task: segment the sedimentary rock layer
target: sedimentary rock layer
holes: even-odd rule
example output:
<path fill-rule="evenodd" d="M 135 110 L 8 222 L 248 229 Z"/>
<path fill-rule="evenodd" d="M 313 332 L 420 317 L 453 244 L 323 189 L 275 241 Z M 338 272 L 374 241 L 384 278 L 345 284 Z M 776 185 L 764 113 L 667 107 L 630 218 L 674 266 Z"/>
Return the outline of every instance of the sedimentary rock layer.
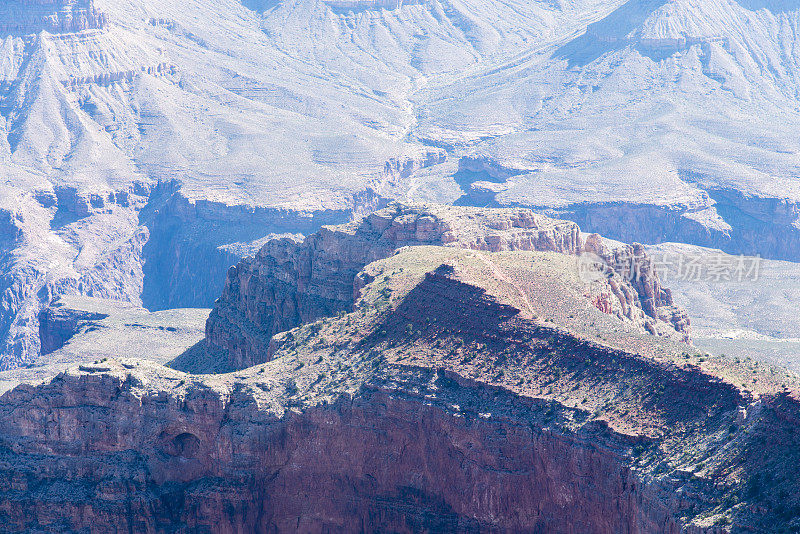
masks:
<path fill-rule="evenodd" d="M 688 335 L 689 325 L 685 313 L 675 308 L 669 291 L 662 287 L 641 246 L 610 247 L 597 236 L 583 238 L 577 225 L 571 222 L 549 219 L 524 209 L 485 209 L 444 207 L 440 206 L 413 207 L 396 204 L 351 224 L 324 228 L 301 242 L 290 239 L 268 241 L 254 258 L 244 259 L 229 271 L 224 291 L 218 300 L 207 324 L 207 342 L 228 354 L 231 368 L 242 368 L 268 360 L 269 341 L 273 335 L 304 323 L 352 309 L 357 274 L 367 263 L 390 256 L 402 246 L 437 245 L 487 251 L 520 250 L 557 252 L 572 255 L 590 251 L 612 269 L 629 269 L 637 274 L 628 281 L 623 280 L 603 298 L 618 300 L 627 317 L 633 318 L 634 310 L 642 311 L 653 322 L 666 322 L 683 335 Z"/>
<path fill-rule="evenodd" d="M 0 5 L 0 34 L 30 34 L 45 31 L 52 33 L 71 33 L 91 29 L 99 29 L 105 26 L 107 20 L 105 14 L 95 9 L 93 0 L 9 0 Z"/>
<path fill-rule="evenodd" d="M 279 418 L 259 411 L 256 399 L 246 393 L 226 395 L 210 390 L 198 390 L 178 399 L 168 391 L 141 393 L 136 375 L 121 378 L 101 375 L 65 376 L 46 388 L 16 391 L 2 408 L 3 444 L 9 447 L 0 455 L 0 485 L 3 489 L 0 511 L 9 530 L 72 530 L 157 532 L 172 524 L 218 532 L 405 531 L 437 530 L 478 532 L 490 528 L 516 531 L 534 528 L 572 533 L 679 532 L 665 507 L 653 505 L 620 454 L 628 444 L 599 432 L 562 433 L 528 426 L 521 420 L 484 420 L 475 413 L 454 414 L 440 405 L 428 406 L 402 393 L 370 389 L 353 399 Z M 504 395 L 484 408 L 523 412 L 527 407 L 512 396 Z M 485 404 L 488 391 L 455 388 L 459 398 Z M 29 498 L 34 486 L 59 505 Z M 40 470 L 48 455 L 61 458 L 47 474 Z M 12 416 L 8 409 L 30 405 Z M 46 398 L 47 408 L 31 408 Z"/>
<path fill-rule="evenodd" d="M 771 501 L 756 485 L 770 476 L 777 491 L 788 491 L 785 507 L 796 500 L 798 402 L 792 394 L 778 394 L 765 383 L 761 399 L 696 365 L 655 355 L 661 345 L 646 335 L 639 352 L 607 347 L 552 324 L 545 325 L 527 317 L 522 296 L 505 296 L 480 256 L 459 252 L 446 256 L 430 247 L 392 257 L 368 271 L 388 273 L 364 286 L 356 313 L 294 330 L 276 340 L 275 361 L 230 375 L 191 376 L 144 361 L 114 359 L 86 364 L 39 386 L 21 386 L 0 398 L 0 513 L 5 530 L 139 532 L 195 530 L 222 532 L 414 531 L 516 531 L 580 533 L 723 533 L 727 523 L 756 530 L 766 525 L 787 524 Z M 495 261 L 509 270 L 517 259 L 506 256 Z M 585 313 L 603 315 L 585 303 Z"/>

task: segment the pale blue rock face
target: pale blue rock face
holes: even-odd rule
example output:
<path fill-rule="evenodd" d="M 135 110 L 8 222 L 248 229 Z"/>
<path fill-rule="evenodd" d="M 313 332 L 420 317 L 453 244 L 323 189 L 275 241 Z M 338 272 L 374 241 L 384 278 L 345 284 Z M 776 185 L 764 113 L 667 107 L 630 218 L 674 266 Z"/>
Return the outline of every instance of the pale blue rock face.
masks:
<path fill-rule="evenodd" d="M 7 34 L 25 35 L 46 31 L 50 33 L 64 33 L 103 28 L 107 21 L 104 14 L 94 9 L 91 0 L 5 0 L 0 7 L 0 32 Z"/>
<path fill-rule="evenodd" d="M 256 250 L 271 233 L 308 233 L 384 206 L 391 199 L 478 205 L 523 205 L 578 221 L 582 228 L 625 241 L 677 241 L 794 261 L 800 253 L 797 125 L 800 117 L 800 71 L 796 49 L 800 8 L 787 0 L 711 0 L 405 1 L 66 0 L 59 2 L 0 2 L 0 274 L 0 368 L 17 366 L 38 355 L 37 316 L 57 294 L 75 294 L 124 301 L 154 309 L 191 306 L 209 307 L 220 293 L 228 266 Z"/>

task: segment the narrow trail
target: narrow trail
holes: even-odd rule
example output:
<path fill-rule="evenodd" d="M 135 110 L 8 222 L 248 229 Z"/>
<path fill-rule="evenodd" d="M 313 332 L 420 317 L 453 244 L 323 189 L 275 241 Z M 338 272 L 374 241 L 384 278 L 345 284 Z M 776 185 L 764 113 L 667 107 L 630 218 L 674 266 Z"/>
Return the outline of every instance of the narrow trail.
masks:
<path fill-rule="evenodd" d="M 505 283 L 511 286 L 517 292 L 524 302 L 531 317 L 535 319 L 537 316 L 531 303 L 527 295 L 518 284 L 505 274 L 501 270 L 488 256 L 486 253 L 476 252 L 477 258 L 481 260 L 485 265 L 489 267 L 495 277 Z"/>

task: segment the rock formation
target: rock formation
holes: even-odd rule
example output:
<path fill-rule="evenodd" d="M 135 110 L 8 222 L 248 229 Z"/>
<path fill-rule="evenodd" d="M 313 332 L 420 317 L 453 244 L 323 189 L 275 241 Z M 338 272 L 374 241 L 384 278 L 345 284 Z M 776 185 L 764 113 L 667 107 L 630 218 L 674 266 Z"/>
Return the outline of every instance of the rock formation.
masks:
<path fill-rule="evenodd" d="M 452 247 L 413 247 L 365 267 L 355 312 L 295 329 L 276 337 L 274 361 L 229 375 L 189 375 L 141 360 L 107 358 L 84 364 L 39 385 L 22 385 L 0 398 L 0 512 L 6 531 L 120 531 L 155 532 L 193 530 L 221 532 L 416 531 L 535 531 L 575 533 L 723 533 L 732 527 L 755 530 L 777 525 L 791 526 L 797 507 L 799 402 L 796 393 L 781 392 L 768 369 L 754 373 L 722 359 L 706 360 L 677 352 L 682 344 L 632 331 L 629 324 L 594 307 L 585 297 L 563 254 L 520 252 L 476 253 Z M 762 491 L 768 479 L 774 492 Z"/>
<path fill-rule="evenodd" d="M 608 307 L 632 320 L 641 321 L 655 334 L 658 322 L 667 323 L 673 329 L 688 337 L 689 327 L 687 315 L 673 306 L 670 292 L 662 287 L 641 246 L 609 247 L 597 235 L 590 236 L 584 241 L 578 227 L 573 222 L 548 219 L 525 209 L 485 210 L 472 208 L 414 207 L 397 204 L 350 224 L 324 228 L 301 242 L 287 238 L 267 242 L 254 258 L 244 259 L 229 271 L 224 291 L 216 303 L 206 327 L 208 343 L 228 354 L 230 368 L 242 368 L 269 360 L 268 347 L 272 335 L 316 319 L 352 309 L 357 273 L 368 263 L 389 256 L 404 246 L 437 245 L 487 251 L 521 250 L 552 251 L 573 255 L 589 251 L 611 268 L 636 275 L 612 280 L 609 290 L 602 298 L 617 300 L 617 305 Z"/>
<path fill-rule="evenodd" d="M 51 33 L 72 33 L 92 29 L 99 29 L 105 26 L 107 20 L 105 14 L 95 9 L 93 0 L 10 0 L 3 3 L 0 7 L 0 34 L 32 34 L 44 31 Z"/>
<path fill-rule="evenodd" d="M 465 531 L 542 529 L 570 533 L 679 532 L 667 508 L 655 503 L 656 497 L 637 481 L 620 453 L 631 445 L 599 428 L 575 433 L 526 428 L 522 420 L 484 420 L 475 412 L 454 413 L 444 407 L 447 401 L 478 402 L 495 413 L 531 408 L 508 394 L 486 404 L 488 393 L 474 386 L 444 388 L 435 405 L 427 406 L 401 392 L 370 386 L 359 397 L 310 410 L 302 415 L 282 417 L 259 411 L 257 398 L 247 391 L 228 395 L 212 389 L 198 389 L 179 399 L 168 392 L 142 391 L 139 384 L 152 376 L 120 373 L 110 375 L 65 375 L 45 389 L 15 391 L 2 407 L 3 445 L 18 452 L 2 452 L 0 465 L 8 467 L 0 471 L 0 513 L 8 530 L 73 530 L 159 532 L 169 528 L 210 529 L 215 532 L 412 531 Z M 13 417 L 6 410 L 44 401 L 53 407 L 41 412 L 23 408 Z M 49 474 L 39 474 L 43 454 L 61 458 Z M 33 484 L 50 499 L 50 504 L 30 499 Z M 26 426 L 37 429 L 36 435 L 24 431 Z M 505 436 L 502 440 L 485 439 L 490 435 Z M 45 436 L 37 431 L 49 427 Z"/>
<path fill-rule="evenodd" d="M 108 315 L 97 311 L 77 310 L 63 307 L 57 302 L 39 312 L 39 337 L 41 345 L 41 354 L 46 355 L 59 349 L 84 327 L 91 323 L 105 319 Z"/>

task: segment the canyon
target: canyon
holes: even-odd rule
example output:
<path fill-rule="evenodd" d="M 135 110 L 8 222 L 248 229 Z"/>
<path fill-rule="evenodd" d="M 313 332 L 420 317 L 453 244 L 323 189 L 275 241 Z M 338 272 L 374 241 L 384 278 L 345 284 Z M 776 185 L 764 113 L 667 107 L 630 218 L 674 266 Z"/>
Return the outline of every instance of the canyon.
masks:
<path fill-rule="evenodd" d="M 797 132 L 800 116 L 799 7 L 783 0 L 462 0 L 184 0 L 0 0 L 0 462 L 0 532 L 513 532 L 718 534 L 800 530 L 800 382 L 794 305 L 800 237 Z M 668 280 L 659 259 L 664 253 L 715 259 L 741 254 L 767 261 L 765 276 L 719 287 L 704 280 Z"/>
<path fill-rule="evenodd" d="M 322 225 L 345 223 L 396 200 L 482 206 L 529 207 L 542 214 L 575 221 L 584 230 L 629 243 L 681 242 L 794 262 L 798 249 L 795 145 L 797 64 L 791 49 L 798 11 L 779 2 L 666 0 L 658 2 L 577 0 L 525 4 L 424 2 L 198 2 L 65 1 L 4 3 L 0 71 L 0 164 L 6 177 L 0 196 L 2 287 L 0 326 L 0 370 L 27 365 L 38 357 L 37 314 L 61 294 L 110 298 L 157 310 L 189 306 L 212 307 L 228 266 L 257 251 L 273 234 L 314 234 Z"/>
<path fill-rule="evenodd" d="M 733 528 L 763 529 L 776 524 L 791 525 L 796 513 L 796 448 L 800 382 L 772 367 L 739 365 L 726 358 L 689 354 L 679 337 L 654 336 L 636 324 L 598 308 L 587 295 L 571 255 L 552 251 L 482 251 L 440 246 L 414 246 L 363 267 L 353 311 L 326 317 L 275 335 L 271 361 L 231 373 L 191 375 L 146 359 L 115 355 L 113 325 L 104 345 L 108 355 L 20 385 L 0 397 L 0 513 L 7 531 L 211 530 L 216 532 L 259 531 L 426 531 L 688 532 L 721 533 Z M 76 333 L 67 346 L 94 332 Z"/>

